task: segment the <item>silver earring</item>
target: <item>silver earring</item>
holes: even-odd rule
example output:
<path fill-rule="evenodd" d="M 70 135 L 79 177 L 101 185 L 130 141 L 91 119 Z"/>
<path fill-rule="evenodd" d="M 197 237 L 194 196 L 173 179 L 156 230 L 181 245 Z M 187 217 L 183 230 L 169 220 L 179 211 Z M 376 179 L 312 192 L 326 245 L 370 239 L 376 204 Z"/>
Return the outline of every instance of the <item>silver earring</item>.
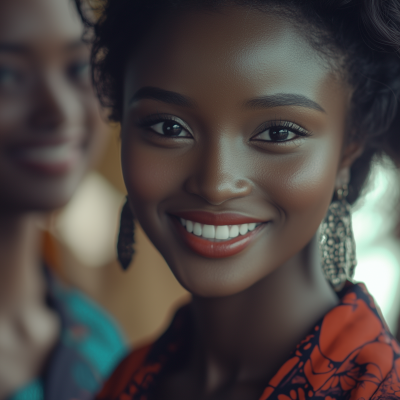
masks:
<path fill-rule="evenodd" d="M 350 205 L 346 199 L 348 192 L 348 188 L 345 184 L 341 189 L 337 190 L 335 199 L 330 205 L 326 216 L 320 227 L 320 248 L 322 259 L 322 266 L 326 278 L 331 284 L 335 291 L 340 291 L 344 286 L 347 280 L 352 280 L 357 262 L 355 252 L 355 243 L 352 230 L 351 215 L 351 209 Z"/>
<path fill-rule="evenodd" d="M 134 236 L 135 232 L 134 216 L 129 205 L 128 196 L 124 205 L 121 212 L 120 226 L 117 244 L 117 253 L 119 262 L 124 271 L 129 267 L 132 260 L 134 253 L 134 247 L 135 240 Z"/>

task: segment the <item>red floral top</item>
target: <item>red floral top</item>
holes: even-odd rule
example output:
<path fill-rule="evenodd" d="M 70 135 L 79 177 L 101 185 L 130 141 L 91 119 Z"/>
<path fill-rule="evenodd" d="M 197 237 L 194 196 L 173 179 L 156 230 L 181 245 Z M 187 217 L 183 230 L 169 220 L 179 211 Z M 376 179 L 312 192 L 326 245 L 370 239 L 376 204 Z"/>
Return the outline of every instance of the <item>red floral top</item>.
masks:
<path fill-rule="evenodd" d="M 260 399 L 294 400 L 317 399 L 331 400 L 342 399 L 356 400 L 400 399 L 400 349 L 381 317 L 371 297 L 363 284 L 348 284 L 340 294 L 340 303 L 323 317 L 310 332 L 297 346 L 295 350 L 270 381 Z M 161 374 L 181 362 L 187 352 L 185 348 L 191 335 L 190 313 L 187 306 L 178 311 L 171 325 L 164 335 L 153 344 L 132 352 L 119 366 L 98 396 L 96 400 L 148 400 L 150 394 Z"/>

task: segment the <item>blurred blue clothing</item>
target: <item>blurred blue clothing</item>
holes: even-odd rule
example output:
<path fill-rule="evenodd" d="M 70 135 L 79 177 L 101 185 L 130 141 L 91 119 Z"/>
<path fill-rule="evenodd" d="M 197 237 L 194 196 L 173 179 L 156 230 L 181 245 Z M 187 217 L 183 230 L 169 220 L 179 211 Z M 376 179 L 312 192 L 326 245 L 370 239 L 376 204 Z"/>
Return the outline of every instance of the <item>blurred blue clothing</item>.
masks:
<path fill-rule="evenodd" d="M 61 323 L 61 332 L 59 340 L 53 351 L 42 375 L 9 398 L 9 400 L 87 400 L 92 399 L 104 381 L 127 353 L 127 347 L 123 336 L 112 319 L 102 309 L 76 289 L 68 288 L 58 281 L 46 269 L 45 273 L 48 284 L 48 304 L 59 316 Z"/>

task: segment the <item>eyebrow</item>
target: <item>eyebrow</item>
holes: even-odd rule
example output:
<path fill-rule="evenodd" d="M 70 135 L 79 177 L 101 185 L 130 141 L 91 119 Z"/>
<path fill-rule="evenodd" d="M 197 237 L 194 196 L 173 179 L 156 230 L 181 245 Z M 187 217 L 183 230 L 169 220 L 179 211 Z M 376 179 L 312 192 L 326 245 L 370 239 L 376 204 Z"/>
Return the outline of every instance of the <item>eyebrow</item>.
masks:
<path fill-rule="evenodd" d="M 130 105 L 140 100 L 149 99 L 161 101 L 165 103 L 172 104 L 179 106 L 188 107 L 193 107 L 195 103 L 191 98 L 182 95 L 178 93 L 154 87 L 143 87 L 136 92 L 130 100 Z"/>
<path fill-rule="evenodd" d="M 272 108 L 282 106 L 298 106 L 313 109 L 325 113 L 325 110 L 317 103 L 305 96 L 296 94 L 287 94 L 283 93 L 279 94 L 262 96 L 249 100 L 244 103 L 244 107 L 252 109 Z M 134 94 L 130 101 L 131 105 L 136 102 L 145 99 L 151 99 L 174 105 L 188 107 L 192 107 L 196 104 L 192 99 L 175 92 L 153 87 L 143 87 Z"/>
<path fill-rule="evenodd" d="M 295 106 L 308 108 L 316 110 L 325 113 L 326 111 L 317 103 L 305 96 L 297 94 L 290 94 L 283 93 L 279 94 L 262 96 L 249 100 L 244 103 L 244 108 L 257 109 L 270 108 L 284 106 Z"/>

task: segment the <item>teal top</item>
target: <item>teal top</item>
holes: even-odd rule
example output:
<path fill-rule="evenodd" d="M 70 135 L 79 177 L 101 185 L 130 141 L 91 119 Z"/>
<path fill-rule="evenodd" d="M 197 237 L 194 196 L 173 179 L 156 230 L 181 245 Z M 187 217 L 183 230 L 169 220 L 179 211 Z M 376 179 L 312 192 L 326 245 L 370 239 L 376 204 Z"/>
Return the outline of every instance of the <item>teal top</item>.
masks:
<path fill-rule="evenodd" d="M 61 323 L 61 334 L 58 342 L 53 351 L 42 375 L 9 398 L 9 400 L 90 400 L 99 389 L 106 378 L 110 375 L 114 368 L 126 354 L 128 350 L 123 336 L 113 320 L 97 305 L 78 290 L 66 287 L 58 281 L 46 270 L 45 274 L 48 282 L 48 303 L 59 315 Z"/>

